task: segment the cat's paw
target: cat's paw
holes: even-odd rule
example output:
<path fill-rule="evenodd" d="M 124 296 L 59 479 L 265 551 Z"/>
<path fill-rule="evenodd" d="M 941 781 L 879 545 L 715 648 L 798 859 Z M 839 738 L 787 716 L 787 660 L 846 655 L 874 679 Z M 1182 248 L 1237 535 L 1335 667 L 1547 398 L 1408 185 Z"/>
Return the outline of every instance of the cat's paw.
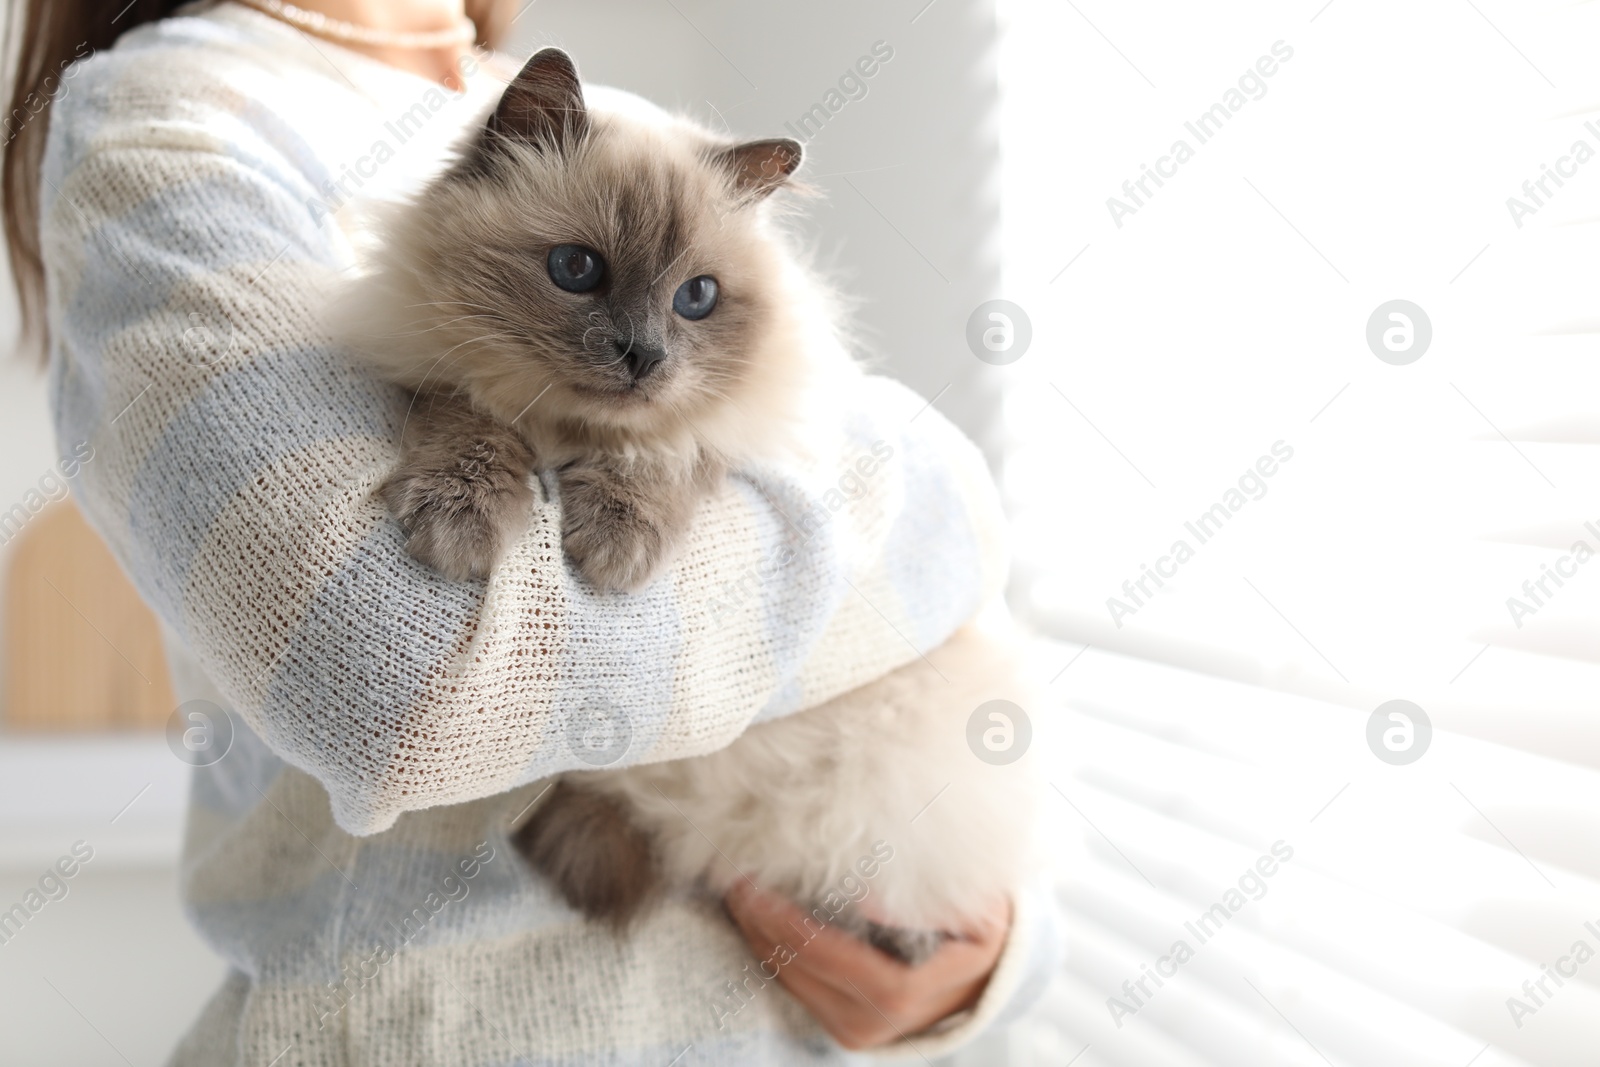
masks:
<path fill-rule="evenodd" d="M 920 930 L 884 925 L 870 921 L 866 925 L 865 940 L 874 947 L 895 959 L 912 967 L 920 966 L 938 951 L 950 937 L 940 931 Z"/>
<path fill-rule="evenodd" d="M 567 519 L 564 523 L 563 547 L 567 554 L 590 581 L 603 590 L 635 591 L 647 585 L 660 569 L 665 557 L 664 540 L 659 530 L 649 523 L 589 515 L 585 518 Z"/>
<path fill-rule="evenodd" d="M 389 477 L 378 491 L 407 534 L 406 549 L 412 557 L 454 580 L 486 578 L 528 525 L 534 495 L 517 471 L 493 463 L 493 455 L 467 455 L 450 468 L 402 467 Z"/>
<path fill-rule="evenodd" d="M 609 590 L 635 591 L 648 584 L 663 566 L 674 543 L 666 522 L 642 494 L 629 491 L 608 473 L 578 470 L 562 474 L 563 548 L 578 568 L 598 587 Z"/>
<path fill-rule="evenodd" d="M 911 967 L 919 966 L 933 956 L 951 936 L 940 931 L 910 928 L 883 924 L 868 918 L 855 909 L 849 909 L 834 918 L 835 925 L 890 957 Z"/>
<path fill-rule="evenodd" d="M 634 825 L 622 801 L 564 779 L 558 782 L 530 821 L 513 835 L 512 844 L 559 893 L 575 911 L 624 930 L 650 900 L 662 879 L 652 837 Z"/>

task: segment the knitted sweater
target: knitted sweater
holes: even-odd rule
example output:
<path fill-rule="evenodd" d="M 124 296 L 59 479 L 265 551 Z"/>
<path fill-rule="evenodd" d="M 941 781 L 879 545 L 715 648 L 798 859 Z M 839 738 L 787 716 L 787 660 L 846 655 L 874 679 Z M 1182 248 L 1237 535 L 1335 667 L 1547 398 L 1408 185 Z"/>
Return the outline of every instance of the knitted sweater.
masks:
<path fill-rule="evenodd" d="M 318 303 L 355 259 L 364 204 L 412 190 L 499 88 L 485 69 L 459 95 L 333 46 L 234 3 L 206 3 L 125 35 L 115 48 L 70 67 L 52 114 L 41 212 L 52 328 L 52 404 L 63 447 L 88 439 L 96 452 L 76 483 L 80 504 L 164 623 L 179 697 L 231 709 L 233 740 L 224 757 L 195 773 L 182 881 L 190 918 L 233 970 L 173 1059 L 183 1066 L 826 1063 L 844 1057 L 776 983 L 764 982 L 717 903 L 689 893 L 663 902 L 622 938 L 579 919 L 511 851 L 506 838 L 554 774 L 589 766 L 583 735 L 598 707 L 626 742 L 621 763 L 681 758 L 722 748 L 752 722 L 797 711 L 872 679 L 941 641 L 1000 588 L 1004 567 L 998 507 L 979 454 L 939 414 L 894 382 L 866 377 L 839 399 L 837 420 L 815 429 L 813 459 L 740 473 L 703 505 L 674 568 L 639 595 L 597 593 L 563 559 L 555 488 L 547 484 L 530 528 L 489 582 L 451 583 L 406 557 L 399 528 L 370 494 L 395 460 L 404 398 L 354 365 L 319 328 Z M 982 1001 L 968 1018 L 899 1049 L 904 1056 L 935 1055 L 1024 1004 L 1053 959 L 1050 923 L 1024 892 L 1011 938 Z"/>

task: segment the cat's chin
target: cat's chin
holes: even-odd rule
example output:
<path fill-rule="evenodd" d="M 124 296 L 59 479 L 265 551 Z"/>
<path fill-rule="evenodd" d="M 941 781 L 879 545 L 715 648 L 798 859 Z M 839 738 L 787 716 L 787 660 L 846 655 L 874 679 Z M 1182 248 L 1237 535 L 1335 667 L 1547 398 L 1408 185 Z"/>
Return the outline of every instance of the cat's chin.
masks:
<path fill-rule="evenodd" d="M 652 389 L 639 385 L 607 387 L 570 383 L 565 389 L 571 402 L 564 413 L 568 419 L 575 417 L 592 426 L 631 435 L 655 436 L 661 432 L 663 419 L 669 419 L 672 405 L 663 400 L 664 389 Z"/>
<path fill-rule="evenodd" d="M 595 386 L 584 384 L 572 384 L 568 386 L 569 390 L 585 399 L 611 405 L 629 405 L 650 402 L 651 393 L 643 386 L 633 382 L 633 384 L 614 386 Z"/>
<path fill-rule="evenodd" d="M 569 385 L 567 390 L 570 396 L 579 402 L 572 412 L 587 420 L 621 429 L 632 429 L 642 422 L 654 422 L 662 405 L 656 395 L 661 390 L 652 390 L 635 384 L 630 386 L 608 387 L 585 385 Z"/>

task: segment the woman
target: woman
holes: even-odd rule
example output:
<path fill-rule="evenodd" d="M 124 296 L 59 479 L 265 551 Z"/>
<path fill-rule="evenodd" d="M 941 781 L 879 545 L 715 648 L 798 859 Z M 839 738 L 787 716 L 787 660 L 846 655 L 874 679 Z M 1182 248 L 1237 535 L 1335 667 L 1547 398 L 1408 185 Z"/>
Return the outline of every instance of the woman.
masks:
<path fill-rule="evenodd" d="M 752 722 L 812 705 L 884 673 L 946 637 L 1000 586 L 999 515 L 977 452 L 914 396 L 883 380 L 864 381 L 810 466 L 733 480 L 702 514 L 673 574 L 637 597 L 597 595 L 564 565 L 551 505 L 489 583 L 450 583 L 413 562 L 371 491 L 392 464 L 403 410 L 393 392 L 350 365 L 318 328 L 317 304 L 352 261 L 364 203 L 411 188 L 500 87 L 481 61 L 459 0 L 328 0 L 296 9 L 273 0 L 175 5 L 157 0 L 30 0 L 4 170 L 9 245 L 29 320 L 48 340 L 58 437 L 96 449 L 78 484 L 80 503 L 164 622 L 185 724 L 202 728 L 183 874 L 194 924 L 234 969 L 174 1057 L 177 1064 L 819 1063 L 876 1045 L 932 1057 L 1026 1003 L 1053 959 L 1048 925 L 1026 895 L 913 970 L 831 929 L 801 942 L 794 905 L 746 888 L 718 906 L 693 897 L 669 900 L 621 938 L 577 918 L 507 847 L 552 774 L 599 764 L 676 758 L 722 747 Z M 783 516 L 823 498 L 866 448 L 883 441 L 897 456 L 817 534 L 803 538 Z M 481 34 L 517 12 L 478 11 Z M 947 575 L 935 589 L 907 573 Z"/>

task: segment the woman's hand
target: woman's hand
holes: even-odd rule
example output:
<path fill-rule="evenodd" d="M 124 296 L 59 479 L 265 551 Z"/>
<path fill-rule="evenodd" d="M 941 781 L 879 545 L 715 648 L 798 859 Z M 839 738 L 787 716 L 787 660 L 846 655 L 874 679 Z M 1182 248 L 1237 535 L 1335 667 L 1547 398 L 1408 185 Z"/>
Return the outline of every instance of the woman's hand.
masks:
<path fill-rule="evenodd" d="M 778 969 L 777 979 L 842 1047 L 855 1050 L 875 1047 L 918 1033 L 955 1012 L 971 1007 L 980 997 L 999 958 L 1011 925 L 1011 905 L 1008 900 L 972 928 L 947 941 L 922 966 L 911 968 L 850 935 L 832 927 L 823 928 L 807 941 L 806 914 L 791 902 L 743 882 L 725 897 L 728 910 L 759 960 L 773 960 Z"/>

